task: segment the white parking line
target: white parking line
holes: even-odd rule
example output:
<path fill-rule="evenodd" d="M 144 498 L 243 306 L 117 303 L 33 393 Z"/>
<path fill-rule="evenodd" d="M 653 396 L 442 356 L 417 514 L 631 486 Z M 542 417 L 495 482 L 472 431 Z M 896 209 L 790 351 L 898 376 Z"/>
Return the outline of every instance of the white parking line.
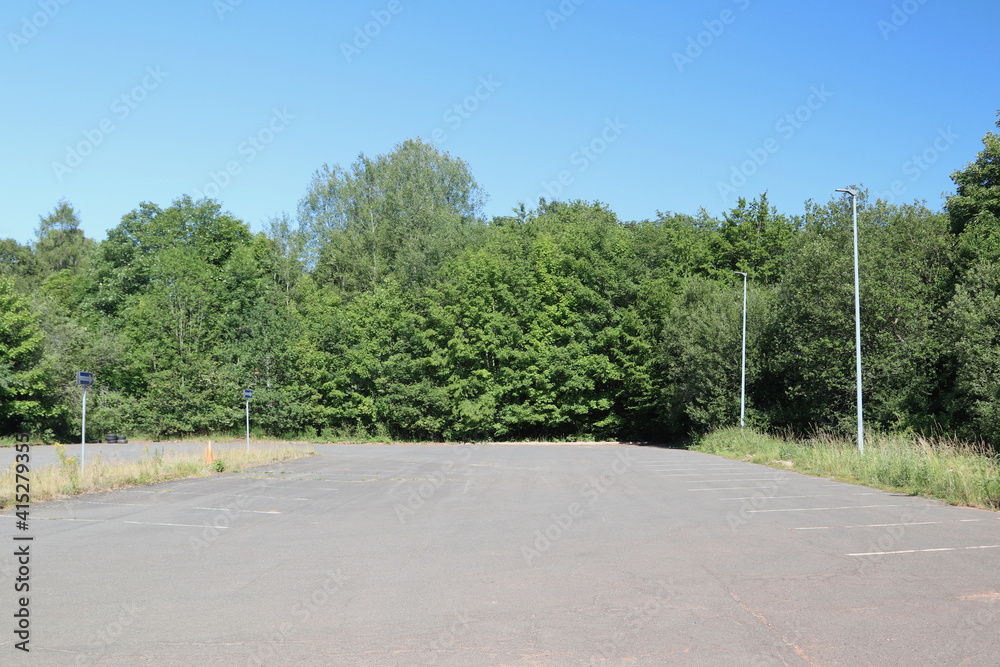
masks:
<path fill-rule="evenodd" d="M 714 491 L 733 490 L 760 490 L 765 487 L 756 486 L 754 487 L 726 487 L 710 488 L 688 489 L 689 492 Z"/>
<path fill-rule="evenodd" d="M 747 497 L 731 497 L 716 499 L 721 501 L 728 500 L 757 500 L 763 497 L 769 500 L 774 499 L 793 499 L 810 498 L 829 497 L 830 494 L 822 494 L 818 495 L 783 496 L 758 495 Z M 763 487 L 756 487 L 763 491 L 768 490 Z"/>
<path fill-rule="evenodd" d="M 250 513 L 273 514 L 279 514 L 282 512 L 271 510 L 265 511 L 253 510 L 249 510 L 226 508 L 195 507 L 191 509 L 200 510 L 218 511 L 229 512 L 243 512 Z"/>
<path fill-rule="evenodd" d="M 839 510 L 844 510 L 868 508 L 897 507 L 901 505 L 894 504 L 882 504 L 880 505 L 858 506 L 824 507 L 818 508 L 795 508 L 777 509 L 755 510 L 747 510 L 748 513 L 783 512 L 812 511 Z"/>
<path fill-rule="evenodd" d="M 684 482 L 692 482 L 705 483 L 710 482 L 721 483 L 744 482 L 771 482 L 773 483 L 777 481 L 773 478 L 761 478 L 757 479 L 732 479 L 716 480 L 710 479 L 688 480 L 677 480 Z M 756 487 L 741 487 L 744 488 L 758 488 Z"/>
<path fill-rule="evenodd" d="M 731 471 L 724 472 L 713 473 L 707 472 L 668 474 L 661 474 L 657 476 L 664 477 L 698 476 L 713 475 L 730 475 L 735 474 Z M 759 471 L 753 471 L 751 472 L 747 472 L 748 475 L 759 474 Z"/>
<path fill-rule="evenodd" d="M 145 522 L 131 521 L 123 521 L 122 523 L 142 525 L 152 525 L 163 526 L 184 527 L 207 528 L 228 529 L 228 526 L 221 526 L 203 525 L 168 523 Z"/>
<path fill-rule="evenodd" d="M 859 528 L 882 527 L 908 526 L 911 525 L 932 525 L 944 523 L 940 521 L 928 521 L 924 522 L 891 523 L 879 524 L 867 524 L 857 525 L 835 526 L 822 526 L 800 527 L 792 528 L 792 530 L 823 530 L 839 528 L 848 529 Z"/>
<path fill-rule="evenodd" d="M 848 556 L 865 556 L 886 555 L 930 552 L 953 551 L 965 550 L 988 549 L 1000 548 L 1000 545 L 986 545 L 982 546 L 952 547 L 908 550 L 856 553 L 849 553 Z"/>
<path fill-rule="evenodd" d="M 676 468 L 673 466 L 663 466 L 653 463 L 645 467 L 650 468 L 656 468 L 661 471 L 672 470 L 676 471 L 681 470 L 704 470 L 708 469 L 708 466 L 704 466 L 700 468 Z M 726 470 L 743 470 L 743 466 L 726 466 Z M 717 466 L 713 469 L 718 470 L 719 466 Z"/>
<path fill-rule="evenodd" d="M 805 498 L 810 498 L 829 497 L 834 494 L 815 494 L 813 495 L 787 496 L 767 496 L 768 499 L 782 499 Z M 735 497 L 721 498 L 717 500 L 755 500 L 761 498 L 758 494 L 757 496 L 745 497 Z M 863 493 L 850 494 L 853 495 L 879 495 L 883 492 L 865 492 Z M 752 487 L 762 491 L 769 490 L 765 487 Z"/>

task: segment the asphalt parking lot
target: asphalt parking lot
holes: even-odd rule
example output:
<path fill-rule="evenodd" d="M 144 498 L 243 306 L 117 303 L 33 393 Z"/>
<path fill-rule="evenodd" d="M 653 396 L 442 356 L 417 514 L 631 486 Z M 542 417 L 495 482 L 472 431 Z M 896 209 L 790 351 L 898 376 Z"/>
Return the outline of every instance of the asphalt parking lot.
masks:
<path fill-rule="evenodd" d="M 845 665 L 1000 664 L 1000 516 L 686 451 L 618 445 L 460 446 L 318 445 L 318 456 L 248 471 L 32 505 L 28 531 L 17 531 L 13 511 L 0 513 L 0 614 L 10 626 L 0 634 L 1 664 L 89 665 Z M 16 593 L 15 536 L 30 536 L 30 593 Z M 30 596 L 30 654 L 14 649 L 19 596 Z"/>

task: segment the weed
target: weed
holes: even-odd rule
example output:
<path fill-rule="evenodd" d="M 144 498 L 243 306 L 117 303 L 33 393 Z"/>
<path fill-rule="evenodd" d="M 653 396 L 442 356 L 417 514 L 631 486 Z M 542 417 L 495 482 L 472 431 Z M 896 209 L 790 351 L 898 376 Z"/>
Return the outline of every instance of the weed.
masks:
<path fill-rule="evenodd" d="M 176 455 L 172 453 L 164 454 L 162 450 L 155 451 L 151 457 L 146 450 L 140 460 L 121 463 L 105 464 L 97 458 L 86 466 L 86 474 L 81 476 L 77 459 L 66 455 L 65 447 L 58 445 L 55 450 L 60 464 L 32 471 L 32 500 L 38 502 L 73 495 L 98 492 L 195 476 L 207 477 L 216 472 L 238 472 L 251 467 L 308 456 L 316 452 L 286 447 L 271 449 L 255 449 L 248 452 L 240 447 L 218 451 L 214 464 L 206 463 L 201 454 Z M 0 474 L 0 509 L 14 504 L 16 475 L 11 466 Z"/>
<path fill-rule="evenodd" d="M 911 435 L 866 434 L 865 454 L 860 454 L 854 442 L 821 434 L 805 440 L 767 435 L 748 430 L 726 429 L 701 437 L 691 448 L 700 451 L 777 467 L 790 467 L 802 473 L 832 477 L 841 481 L 861 484 L 886 490 L 941 499 L 952 504 L 1000 510 L 1000 459 L 985 447 L 946 438 L 932 439 Z"/>

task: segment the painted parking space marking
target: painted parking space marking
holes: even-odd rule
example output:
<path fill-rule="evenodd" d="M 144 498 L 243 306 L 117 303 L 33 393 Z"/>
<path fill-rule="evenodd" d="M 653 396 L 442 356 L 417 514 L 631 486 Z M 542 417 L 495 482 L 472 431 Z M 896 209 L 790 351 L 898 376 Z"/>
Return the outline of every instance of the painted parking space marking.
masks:
<path fill-rule="evenodd" d="M 760 478 L 756 479 L 737 479 L 715 480 L 703 479 L 705 480 L 680 480 L 680 481 L 700 483 L 727 483 L 750 482 L 769 482 L 774 483 L 777 481 L 773 478 Z M 697 489 L 688 489 L 689 491 L 702 490 L 727 490 L 729 489 L 716 487 L 717 488 Z M 745 489 L 749 489 L 762 488 L 760 487 L 732 487 L 730 488 Z"/>
<path fill-rule="evenodd" d="M 819 498 L 825 497 L 829 497 L 830 494 L 820 494 L 816 495 L 804 495 L 776 496 L 766 495 L 767 500 L 786 499 Z M 734 497 L 719 498 L 718 501 L 745 500 L 758 500 L 763 496 L 759 495 L 754 496 Z M 762 491 L 767 491 L 768 489 L 764 487 L 755 487 Z"/>
<path fill-rule="evenodd" d="M 191 509 L 198 510 L 218 511 L 227 512 L 241 512 L 248 513 L 271 514 L 281 514 L 281 512 L 273 510 L 250 510 L 226 508 L 196 507 Z"/>
<path fill-rule="evenodd" d="M 228 526 L 218 526 L 198 524 L 161 523 L 157 522 L 124 521 L 121 523 L 143 525 L 165 526 L 176 527 L 212 528 L 220 529 L 228 529 Z"/>
<path fill-rule="evenodd" d="M 800 527 L 792 528 L 792 530 L 819 530 L 842 529 L 885 527 L 907 526 L 920 525 L 934 525 L 944 523 L 941 521 L 926 521 L 924 522 L 890 523 L 878 524 L 867 524 L 836 526 L 818 526 Z"/>
<path fill-rule="evenodd" d="M 812 494 L 810 495 L 767 496 L 768 499 L 791 499 L 814 498 L 830 497 L 835 494 Z M 720 501 L 733 500 L 756 500 L 760 498 L 760 495 L 745 497 L 730 497 L 716 499 Z M 859 496 L 866 495 L 880 495 L 882 492 L 875 492 L 867 493 L 862 493 L 850 494 Z M 761 486 L 759 487 L 751 487 L 762 491 L 770 490 L 766 487 Z M 842 494 L 837 494 L 838 497 Z"/>
<path fill-rule="evenodd" d="M 881 504 L 879 505 L 857 506 L 823 507 L 817 508 L 795 508 L 775 509 L 753 510 L 747 510 L 748 513 L 785 512 L 814 511 L 842 510 L 865 509 L 872 508 L 895 507 L 901 506 L 897 504 Z"/>
<path fill-rule="evenodd" d="M 855 553 L 850 553 L 846 555 L 856 557 L 918 553 L 954 551 L 995 549 L 1000 548 L 1000 544 L 995 545 L 970 546 L 962 547 L 949 547 L 890 551 L 871 552 Z"/>
<path fill-rule="evenodd" d="M 757 485 L 752 487 L 721 487 L 710 488 L 688 489 L 687 492 L 719 491 L 740 490 L 762 490 L 765 488 Z"/>
<path fill-rule="evenodd" d="M 682 477 L 695 476 L 718 475 L 731 475 L 735 473 L 728 471 L 727 472 L 709 473 L 704 472 L 690 473 L 680 473 L 660 474 L 659 477 Z M 745 473 L 751 475 L 760 474 L 758 471 Z M 710 479 L 705 481 L 711 481 Z"/>

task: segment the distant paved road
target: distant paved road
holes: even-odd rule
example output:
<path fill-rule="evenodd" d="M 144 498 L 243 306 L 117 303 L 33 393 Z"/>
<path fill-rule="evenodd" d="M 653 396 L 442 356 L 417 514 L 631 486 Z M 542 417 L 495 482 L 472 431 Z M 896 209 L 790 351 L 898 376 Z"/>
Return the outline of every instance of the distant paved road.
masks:
<path fill-rule="evenodd" d="M 957 508 L 685 451 L 621 446 L 341 446 L 318 446 L 319 456 L 246 472 L 35 505 L 31 509 L 30 655 L 14 650 L 14 517 L 0 513 L 0 665 L 105 665 L 978 665 L 1000 665 L 1000 520 L 995 513 Z"/>

